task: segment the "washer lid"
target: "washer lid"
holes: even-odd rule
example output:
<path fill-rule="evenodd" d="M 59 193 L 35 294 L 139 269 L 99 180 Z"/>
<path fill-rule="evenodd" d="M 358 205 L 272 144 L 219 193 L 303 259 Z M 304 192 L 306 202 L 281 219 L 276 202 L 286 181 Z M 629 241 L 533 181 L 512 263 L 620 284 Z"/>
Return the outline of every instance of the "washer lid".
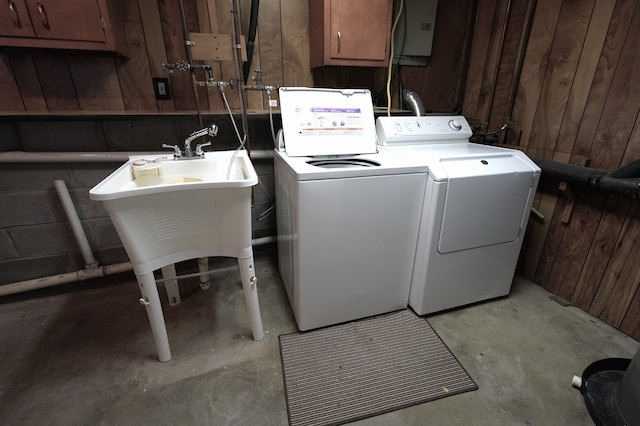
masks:
<path fill-rule="evenodd" d="M 334 89 L 295 87 L 285 87 L 279 89 L 282 122 L 285 150 L 288 156 L 346 155 L 357 154 L 368 154 L 377 152 L 376 134 L 372 100 L 370 91 L 365 89 Z"/>

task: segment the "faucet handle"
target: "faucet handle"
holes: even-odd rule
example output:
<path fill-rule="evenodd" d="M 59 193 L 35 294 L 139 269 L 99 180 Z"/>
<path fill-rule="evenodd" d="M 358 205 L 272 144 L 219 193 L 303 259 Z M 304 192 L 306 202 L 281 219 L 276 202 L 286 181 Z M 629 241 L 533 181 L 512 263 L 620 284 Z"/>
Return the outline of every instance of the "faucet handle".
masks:
<path fill-rule="evenodd" d="M 182 153 L 179 146 L 177 145 L 175 145 L 163 144 L 162 147 L 165 148 L 173 149 L 174 151 L 174 158 L 178 158 L 182 156 Z"/>
<path fill-rule="evenodd" d="M 204 154 L 204 152 L 202 148 L 206 146 L 210 146 L 211 144 L 211 142 L 209 141 L 201 144 L 197 144 L 196 147 L 195 155 L 198 156 L 203 156 Z"/>

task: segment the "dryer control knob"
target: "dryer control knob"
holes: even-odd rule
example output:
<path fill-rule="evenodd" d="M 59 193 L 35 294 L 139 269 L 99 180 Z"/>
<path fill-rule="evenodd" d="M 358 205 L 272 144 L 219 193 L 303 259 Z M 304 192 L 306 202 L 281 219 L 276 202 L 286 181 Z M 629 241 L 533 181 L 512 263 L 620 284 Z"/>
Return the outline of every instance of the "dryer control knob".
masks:
<path fill-rule="evenodd" d="M 462 129 L 462 125 L 458 120 L 454 119 L 452 120 L 450 120 L 449 123 L 448 122 L 450 128 L 455 131 L 459 131 Z"/>

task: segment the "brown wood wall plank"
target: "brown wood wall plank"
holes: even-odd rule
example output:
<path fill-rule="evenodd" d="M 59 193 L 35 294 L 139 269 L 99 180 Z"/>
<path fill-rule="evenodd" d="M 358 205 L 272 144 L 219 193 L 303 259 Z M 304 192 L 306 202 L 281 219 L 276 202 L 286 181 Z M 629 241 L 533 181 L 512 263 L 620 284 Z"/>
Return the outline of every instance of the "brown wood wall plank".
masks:
<path fill-rule="evenodd" d="M 589 312 L 616 327 L 620 327 L 640 284 L 640 271 L 637 260 L 640 256 L 640 216 L 640 203 L 635 203 L 627 217 L 612 255 L 612 259 L 605 272 L 602 283 L 597 292 Z"/>
<path fill-rule="evenodd" d="M 141 23 L 144 34 L 149 66 L 151 77 L 164 78 L 169 78 L 169 74 L 162 69 L 162 63 L 168 63 L 162 30 L 160 14 L 157 1 L 153 0 L 138 0 L 138 5 L 140 12 Z M 171 112 L 176 110 L 175 105 L 172 84 L 169 88 L 173 98 L 169 100 L 157 100 L 156 105 L 159 112 Z"/>
<path fill-rule="evenodd" d="M 218 26 L 220 33 L 233 35 L 232 26 L 232 19 L 233 17 L 229 1 L 227 0 L 216 0 L 216 7 L 218 14 Z M 220 69 L 221 79 L 228 82 L 231 81 L 237 82 L 238 76 L 236 66 L 234 62 L 222 62 L 220 65 Z M 235 84 L 233 88 L 228 86 L 225 90 L 225 96 L 230 107 L 234 110 L 239 110 L 240 106 L 240 99 L 238 90 L 241 90 L 239 85 Z"/>
<path fill-rule="evenodd" d="M 591 147 L 610 87 L 613 79 L 636 6 L 636 0 L 617 0 L 600 60 L 596 70 L 580 125 L 573 150 L 574 153 L 587 156 L 591 156 Z"/>
<path fill-rule="evenodd" d="M 67 61 L 65 56 L 44 54 L 34 55 L 34 62 L 49 111 L 71 111 L 80 110 L 80 105 L 78 96 L 75 89 Z"/>
<path fill-rule="evenodd" d="M 159 9 L 165 48 L 167 53 L 167 59 L 169 63 L 174 63 L 179 60 L 186 60 L 187 58 L 179 6 L 177 1 L 159 0 L 158 3 Z M 169 74 L 171 82 L 175 105 L 177 110 L 191 111 L 195 111 L 197 106 L 190 72 L 176 71 Z"/>
<path fill-rule="evenodd" d="M 636 289 L 636 292 L 623 321 L 621 327 L 620 325 L 620 330 L 632 336 L 640 336 L 640 289 Z"/>
<path fill-rule="evenodd" d="M 477 10 L 474 28 L 474 34 L 473 47 L 470 54 L 469 63 L 469 67 L 472 71 L 467 74 L 463 111 L 469 120 L 476 125 L 482 125 L 484 120 L 480 106 L 481 91 L 487 69 L 485 65 L 487 52 L 488 52 L 492 41 L 490 36 L 493 21 L 494 11 L 497 7 L 497 0 L 487 0 Z M 440 24 L 436 21 L 436 27 Z"/>
<path fill-rule="evenodd" d="M 124 0 L 117 0 L 117 7 L 120 12 L 124 35 L 128 47 L 127 58 L 116 58 L 116 68 L 124 103 L 125 111 L 158 111 L 152 82 L 151 71 L 145 41 L 145 37 L 138 3 Z"/>
<path fill-rule="evenodd" d="M 620 58 L 608 95 L 596 134 L 590 150 L 599 154 L 593 156 L 593 167 L 611 170 L 617 169 L 620 164 L 633 129 L 632 126 L 635 121 L 640 110 L 640 42 L 640 8 L 637 8 L 629 31 Z"/>
<path fill-rule="evenodd" d="M 414 91 L 421 97 L 426 111 L 446 113 L 460 112 L 462 107 L 464 95 L 459 91 L 463 89 L 459 80 L 466 80 L 467 54 L 468 49 L 466 36 L 469 24 L 475 12 L 475 2 L 470 0 L 455 2 L 439 2 L 435 25 L 445 28 L 450 31 L 451 37 L 434 37 L 432 45 L 432 53 L 428 60 L 426 68 L 405 66 L 402 67 L 404 87 Z"/>
<path fill-rule="evenodd" d="M 593 1 L 569 1 L 562 4 L 544 76 L 537 108 L 532 124 L 529 139 L 526 144 L 554 151 L 561 124 L 579 59 L 593 8 Z"/>
<path fill-rule="evenodd" d="M 47 106 L 40 84 L 33 60 L 30 54 L 17 53 L 10 56 L 10 60 L 14 76 L 18 85 L 20 94 L 24 103 L 24 109 L 27 111 L 47 111 Z"/>
<path fill-rule="evenodd" d="M 593 240 L 605 205 L 605 199 L 588 191 L 569 187 L 572 197 L 575 197 L 575 203 L 572 208 L 569 224 L 558 224 L 565 229 L 556 255 L 553 260 L 553 266 L 546 287 L 551 292 L 567 300 L 571 300 Z"/>
<path fill-rule="evenodd" d="M 114 58 L 96 58 L 80 56 L 71 56 L 67 58 L 70 70 L 80 107 L 80 109 L 90 111 L 119 111 L 124 110 L 124 103 L 115 68 Z"/>
<path fill-rule="evenodd" d="M 0 99 L 4 99 L 0 106 L 0 110 L 9 111 L 15 110 L 18 111 L 23 111 L 25 107 L 20 96 L 18 86 L 14 77 L 9 58 L 5 54 L 0 54 Z"/>
<path fill-rule="evenodd" d="M 260 24 L 258 30 L 260 35 L 265 34 L 265 38 L 260 37 L 259 42 L 254 50 L 254 56 L 247 84 L 250 86 L 255 84 L 254 77 L 254 71 L 258 69 L 262 70 L 262 78 L 263 84 L 274 85 L 283 85 L 283 38 L 282 29 L 280 21 L 282 12 L 280 2 L 260 2 L 259 19 Z M 249 108 L 255 110 L 268 110 L 267 97 L 263 92 L 251 91 L 247 91 L 246 94 L 248 101 Z"/>
<path fill-rule="evenodd" d="M 286 84 L 292 86 L 313 87 L 313 77 L 309 66 L 310 62 L 309 53 L 308 35 L 309 15 L 309 5 L 307 1 L 302 2 L 295 0 L 281 0 L 282 10 L 281 20 L 282 36 L 282 70 L 279 82 L 276 76 L 275 83 L 282 85 Z"/>
<path fill-rule="evenodd" d="M 606 268 L 611 257 L 630 206 L 630 201 L 614 197 L 610 198 L 603 194 L 591 194 L 589 202 L 593 205 L 605 205 L 602 214 L 602 218 L 599 222 L 593 240 L 590 245 L 586 259 L 573 293 L 569 300 L 575 305 L 586 311 L 590 309 L 592 303 L 602 281 Z"/>
<path fill-rule="evenodd" d="M 572 152 L 573 148 L 587 102 L 591 87 L 606 38 L 616 2 L 615 0 L 596 0 L 586 36 L 584 40 L 578 65 L 571 87 L 571 91 L 569 95 L 556 146 L 557 150 L 563 152 Z"/>
<path fill-rule="evenodd" d="M 516 0 L 511 3 L 508 13 L 509 14 L 503 44 L 499 58 L 497 78 L 495 88 L 492 97 L 492 103 L 488 106 L 489 113 L 487 130 L 490 132 L 499 129 L 509 118 L 509 114 L 508 110 L 514 83 L 514 76 L 517 66 L 517 62 L 521 53 L 520 49 L 522 30 L 528 15 L 529 5 L 529 0 Z"/>

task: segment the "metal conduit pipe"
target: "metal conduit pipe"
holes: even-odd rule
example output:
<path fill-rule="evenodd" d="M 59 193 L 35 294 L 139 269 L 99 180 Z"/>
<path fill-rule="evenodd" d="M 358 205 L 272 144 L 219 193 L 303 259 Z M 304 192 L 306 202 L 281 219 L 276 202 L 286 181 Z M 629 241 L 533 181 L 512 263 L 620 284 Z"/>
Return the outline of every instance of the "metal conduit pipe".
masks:
<path fill-rule="evenodd" d="M 536 159 L 532 159 L 542 170 L 542 177 L 588 188 L 598 191 L 631 199 L 635 201 L 640 201 L 640 160 L 637 160 L 615 171 L 611 171 L 591 168 L 568 164 L 548 160 Z"/>

